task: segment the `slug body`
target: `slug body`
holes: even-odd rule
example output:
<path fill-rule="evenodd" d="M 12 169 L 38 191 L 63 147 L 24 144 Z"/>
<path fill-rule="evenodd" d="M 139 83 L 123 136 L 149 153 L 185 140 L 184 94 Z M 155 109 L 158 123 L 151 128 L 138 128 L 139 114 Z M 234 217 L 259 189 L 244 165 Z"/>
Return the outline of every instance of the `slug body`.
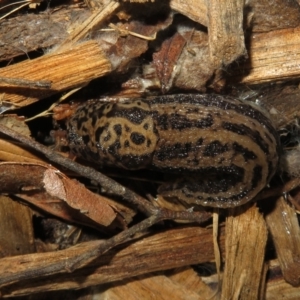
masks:
<path fill-rule="evenodd" d="M 203 95 L 186 94 L 161 96 L 149 99 L 115 103 L 107 103 L 92 101 L 78 108 L 67 124 L 69 145 L 71 150 L 74 154 L 96 163 L 111 165 L 132 170 L 147 168 L 158 170 L 167 173 L 177 174 L 178 179 L 171 183 L 164 184 L 159 190 L 162 195 L 168 197 L 176 197 L 182 201 L 189 203 L 222 208 L 232 207 L 243 204 L 250 200 L 267 185 L 277 168 L 279 156 L 279 141 L 277 133 L 268 117 L 258 109 L 239 100 L 218 95 Z"/>

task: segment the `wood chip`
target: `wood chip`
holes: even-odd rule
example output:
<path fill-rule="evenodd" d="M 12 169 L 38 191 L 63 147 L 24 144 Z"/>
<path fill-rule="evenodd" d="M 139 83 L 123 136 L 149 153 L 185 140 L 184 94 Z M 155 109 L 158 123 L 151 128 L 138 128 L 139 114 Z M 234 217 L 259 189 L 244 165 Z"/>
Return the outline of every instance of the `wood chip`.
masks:
<path fill-rule="evenodd" d="M 207 26 L 208 22 L 207 13 L 207 5 L 206 1 L 202 0 L 171 0 L 170 3 L 170 7 L 175 10 L 190 18 L 192 20 L 196 22 L 205 26 Z"/>
<path fill-rule="evenodd" d="M 244 1 L 234 0 L 221 1 L 215 0 L 208 1 L 208 29 L 209 45 L 210 57 L 213 64 L 218 69 L 229 64 L 242 56 L 247 54 L 244 41 L 243 19 L 244 9 Z"/>
<path fill-rule="evenodd" d="M 300 74 L 300 54 L 299 50 L 300 46 L 300 28 L 278 30 L 266 33 L 257 34 L 253 34 L 250 39 L 248 52 L 249 54 L 249 59 L 244 64 L 240 64 L 233 69 L 234 74 L 231 78 L 232 81 L 248 84 L 253 84 L 272 81 L 299 78 Z"/>
<path fill-rule="evenodd" d="M 30 208 L 15 201 L 9 197 L 2 195 L 0 198 L 0 233 L 0 257 L 26 254 L 35 252 L 34 234 L 33 230 L 32 219 L 32 212 Z"/>
<path fill-rule="evenodd" d="M 230 209 L 231 214 L 226 218 L 226 259 L 223 279 L 221 299 L 225 300 L 232 299 L 257 299 L 261 292 L 260 289 L 265 279 L 263 273 L 265 250 L 267 239 L 267 228 L 264 220 L 257 207 L 253 205 L 251 208 L 241 207 Z"/>
<path fill-rule="evenodd" d="M 266 221 L 271 234 L 273 239 L 281 269 L 284 277 L 287 282 L 294 286 L 300 286 L 300 230 L 298 220 L 294 209 L 289 205 L 283 197 L 280 197 L 276 202 L 274 209 L 266 215 Z"/>
<path fill-rule="evenodd" d="M 17 103 L 20 106 L 25 106 L 38 100 L 38 99 L 45 98 L 53 94 L 80 86 L 85 85 L 94 79 L 106 75 L 111 69 L 111 65 L 102 52 L 97 42 L 93 41 L 89 41 L 65 49 L 61 52 L 53 52 L 36 59 L 24 61 L 1 69 L 1 77 L 18 78 L 32 80 L 46 80 L 51 82 L 51 89 L 27 89 L 25 94 L 24 88 L 20 89 L 5 83 L 1 83 L 1 91 L 4 95 L 2 101 Z"/>

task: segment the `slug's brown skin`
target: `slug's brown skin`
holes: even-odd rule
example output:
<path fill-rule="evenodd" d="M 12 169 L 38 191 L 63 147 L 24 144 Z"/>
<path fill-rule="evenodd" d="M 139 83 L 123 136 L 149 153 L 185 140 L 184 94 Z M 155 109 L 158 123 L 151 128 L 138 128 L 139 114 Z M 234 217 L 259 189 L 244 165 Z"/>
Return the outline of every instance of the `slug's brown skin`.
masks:
<path fill-rule="evenodd" d="M 147 100 L 137 100 L 119 103 L 107 103 L 92 101 L 78 108 L 76 112 L 68 122 L 68 137 L 70 148 L 73 153 L 90 161 L 98 163 L 116 166 L 131 170 L 149 168 L 168 173 L 178 174 L 178 180 L 172 183 L 163 185 L 159 191 L 165 197 L 176 197 L 188 203 L 225 208 L 232 207 L 243 204 L 250 200 L 260 191 L 264 188 L 274 174 L 278 165 L 279 141 L 277 133 L 269 119 L 259 110 L 239 100 L 218 95 L 175 95 L 161 96 Z"/>

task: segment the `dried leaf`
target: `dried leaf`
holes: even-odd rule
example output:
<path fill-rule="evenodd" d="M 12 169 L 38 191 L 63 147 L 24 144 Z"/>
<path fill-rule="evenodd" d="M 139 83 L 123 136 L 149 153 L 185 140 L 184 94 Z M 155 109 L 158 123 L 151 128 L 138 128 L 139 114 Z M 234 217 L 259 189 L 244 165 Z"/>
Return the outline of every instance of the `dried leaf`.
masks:
<path fill-rule="evenodd" d="M 166 93 L 172 86 L 174 78 L 179 71 L 177 66 L 178 60 L 185 45 L 187 41 L 177 32 L 173 37 L 163 42 L 161 49 L 157 52 L 153 54 L 153 62 L 156 68 L 158 78 L 160 79 L 163 93 Z"/>
<path fill-rule="evenodd" d="M 62 200 L 67 201 L 66 196 L 66 194 L 63 183 L 60 177 L 58 176 L 56 171 L 52 169 L 47 169 L 44 173 L 43 184 L 44 182 L 44 187 L 47 193 L 50 195 L 54 197 L 56 197 Z"/>
<path fill-rule="evenodd" d="M 31 162 L 40 163 L 41 159 L 35 155 L 34 155 L 29 151 L 24 149 L 24 147 L 19 146 L 16 142 L 4 139 L 0 139 L 0 160 L 7 161 Z M 30 136 L 30 131 L 26 123 L 19 117 L 15 115 L 5 115 L 0 117 L 0 124 L 8 127 L 18 132 L 23 135 Z"/>
<path fill-rule="evenodd" d="M 72 208 L 77 209 L 96 222 L 105 226 L 109 226 L 115 218 L 116 214 L 114 210 L 107 203 L 102 200 L 100 196 L 93 193 L 88 190 L 81 184 L 77 181 L 71 180 L 58 171 L 51 169 L 47 169 L 44 173 L 43 183 L 46 190 L 49 194 L 67 202 Z"/>

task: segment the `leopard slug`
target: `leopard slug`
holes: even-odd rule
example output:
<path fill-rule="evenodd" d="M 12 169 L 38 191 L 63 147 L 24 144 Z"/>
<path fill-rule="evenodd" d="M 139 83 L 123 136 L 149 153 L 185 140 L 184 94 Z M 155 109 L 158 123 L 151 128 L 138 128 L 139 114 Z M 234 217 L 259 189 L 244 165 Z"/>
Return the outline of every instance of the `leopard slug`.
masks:
<path fill-rule="evenodd" d="M 219 95 L 178 94 L 114 103 L 105 103 L 94 100 L 80 106 L 67 123 L 68 139 L 71 151 L 76 155 L 93 162 L 111 165 L 131 170 L 148 168 L 168 173 L 176 174 L 177 179 L 160 187 L 159 192 L 166 197 L 175 197 L 182 201 L 192 204 L 224 208 L 232 207 L 246 203 L 261 191 L 268 183 L 275 172 L 278 164 L 280 148 L 278 135 L 270 120 L 261 110 L 255 108 L 251 105 L 233 98 Z"/>

